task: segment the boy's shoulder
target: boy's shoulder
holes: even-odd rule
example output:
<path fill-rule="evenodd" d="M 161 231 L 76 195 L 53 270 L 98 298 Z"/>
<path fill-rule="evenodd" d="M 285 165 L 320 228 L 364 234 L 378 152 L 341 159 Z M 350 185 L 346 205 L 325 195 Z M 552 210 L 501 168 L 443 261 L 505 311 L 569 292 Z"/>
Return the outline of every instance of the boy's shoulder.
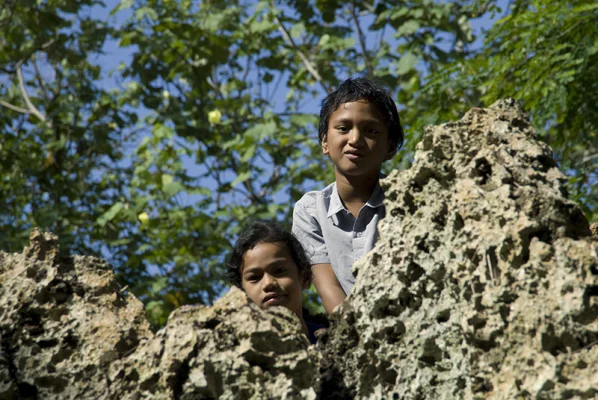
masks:
<path fill-rule="evenodd" d="M 307 209 L 311 209 L 315 208 L 319 198 L 330 198 L 332 195 L 336 187 L 336 183 L 334 182 L 327 186 L 323 189 L 310 191 L 304 194 L 295 204 L 295 208 L 300 207 Z"/>

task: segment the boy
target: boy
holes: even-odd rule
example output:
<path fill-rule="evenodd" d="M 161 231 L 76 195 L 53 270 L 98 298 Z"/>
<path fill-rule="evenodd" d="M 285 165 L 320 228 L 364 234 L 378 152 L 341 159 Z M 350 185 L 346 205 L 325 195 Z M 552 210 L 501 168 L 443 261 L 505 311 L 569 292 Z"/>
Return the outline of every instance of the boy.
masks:
<path fill-rule="evenodd" d="M 227 266 L 230 283 L 244 290 L 248 297 L 264 310 L 274 306 L 284 306 L 296 314 L 302 325 L 302 329 L 312 344 L 316 342 L 315 331 L 325 326 L 306 321 L 302 304 L 302 289 L 310 287 L 312 275 L 311 266 L 303 248 L 296 238 L 290 233 L 281 229 L 277 225 L 263 221 L 254 223 L 242 232 L 234 246 Z"/>
<path fill-rule="evenodd" d="M 383 201 L 384 195 L 379 185 L 379 180 L 382 163 L 395 155 L 403 140 L 403 132 L 395 103 L 382 87 L 364 78 L 346 80 L 323 100 L 318 131 L 323 153 L 329 157 L 334 165 L 335 182 L 320 191 L 308 192 L 296 203 L 293 216 L 293 232 L 310 255 L 314 283 L 324 307 L 329 314 L 342 302 L 353 286 L 355 279 L 351 272 L 352 264 L 372 249 L 377 239 L 377 222 L 385 216 Z"/>

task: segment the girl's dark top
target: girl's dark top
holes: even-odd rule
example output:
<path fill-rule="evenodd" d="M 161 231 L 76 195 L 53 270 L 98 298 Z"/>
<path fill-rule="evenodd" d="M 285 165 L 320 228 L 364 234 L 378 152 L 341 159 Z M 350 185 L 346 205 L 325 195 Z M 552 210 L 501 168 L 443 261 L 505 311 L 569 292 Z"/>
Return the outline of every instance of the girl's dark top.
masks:
<path fill-rule="evenodd" d="M 304 307 L 302 311 L 303 312 L 303 316 L 309 332 L 309 339 L 311 344 L 315 344 L 316 342 L 315 332 L 320 329 L 325 329 L 329 327 L 329 322 L 327 318 L 324 314 L 311 314 L 308 309 Z"/>
<path fill-rule="evenodd" d="M 311 344 L 315 344 L 317 340 L 315 334 L 316 331 L 320 329 L 327 328 L 324 325 L 307 321 L 305 321 L 309 332 L 309 339 Z"/>

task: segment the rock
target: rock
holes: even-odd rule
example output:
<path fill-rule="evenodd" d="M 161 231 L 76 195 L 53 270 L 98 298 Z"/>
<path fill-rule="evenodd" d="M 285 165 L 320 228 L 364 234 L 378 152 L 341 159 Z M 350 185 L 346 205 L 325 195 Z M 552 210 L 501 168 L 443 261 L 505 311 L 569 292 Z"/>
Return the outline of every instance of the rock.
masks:
<path fill-rule="evenodd" d="M 249 301 L 243 292 L 234 289 L 212 307 L 183 307 L 173 312 L 164 328 L 154 335 L 144 315 L 142 303 L 119 287 L 108 263 L 92 257 L 64 257 L 60 255 L 56 237 L 35 231 L 31 237 L 31 245 L 20 254 L 0 253 L 0 399 L 114 399 L 174 399 L 249 398 L 253 399 L 292 398 L 315 399 L 318 386 L 319 355 L 302 332 L 297 317 L 285 308 L 266 313 Z"/>
<path fill-rule="evenodd" d="M 0 253 L 0 332 L 2 352 L 0 359 L 0 399 L 35 398 L 45 399 L 104 398 L 111 392 L 113 383 L 108 374 L 111 364 L 134 350 L 140 342 L 153 336 L 145 317 L 142 303 L 132 295 L 121 293 L 110 266 L 104 261 L 90 257 L 61 257 L 55 236 L 34 231 L 31 236 L 31 245 L 20 254 Z"/>
<path fill-rule="evenodd" d="M 536 140 L 528 119 L 517 103 L 506 99 L 487 109 L 473 109 L 459 121 L 427 129 L 410 170 L 393 173 L 384 181 L 387 215 L 380 225 L 380 239 L 375 249 L 353 268 L 358 277 L 352 293 L 332 316 L 331 327 L 316 346 L 310 346 L 294 314 L 281 307 L 264 313 L 239 290 L 233 289 L 211 307 L 185 306 L 173 312 L 164 328 L 154 334 L 145 318 L 141 302 L 118 286 L 110 266 L 98 258 L 61 255 L 56 236 L 33 231 L 30 246 L 20 254 L 0 253 L 0 399 L 8 399 L 444 399 L 588 399 L 598 397 L 598 241 L 578 207 L 566 198 L 565 177 L 559 172 L 547 146 Z"/>
<path fill-rule="evenodd" d="M 486 109 L 472 109 L 461 120 L 427 129 L 410 170 L 392 173 L 384 182 L 387 215 L 380 225 L 380 239 L 375 249 L 353 268 L 358 277 L 352 293 L 333 317 L 332 325 L 322 343 L 323 361 L 322 398 L 399 399 L 436 399 L 595 398 L 598 394 L 598 293 L 598 238 L 590 236 L 589 224 L 577 206 L 566 198 L 565 177 L 559 172 L 547 145 L 537 141 L 526 116 L 516 102 L 506 99 Z"/>
<path fill-rule="evenodd" d="M 278 308 L 266 313 L 249 300 L 243 292 L 233 287 L 228 294 L 215 303 L 213 307 L 185 306 L 173 311 L 165 327 L 156 334 L 155 338 L 142 347 L 127 361 L 125 382 L 137 381 L 137 385 L 124 388 L 123 393 L 136 393 L 148 398 L 155 398 L 158 392 L 163 399 L 249 399 L 294 398 L 315 399 L 318 386 L 319 355 L 302 332 L 299 322 L 295 315 L 285 308 Z"/>

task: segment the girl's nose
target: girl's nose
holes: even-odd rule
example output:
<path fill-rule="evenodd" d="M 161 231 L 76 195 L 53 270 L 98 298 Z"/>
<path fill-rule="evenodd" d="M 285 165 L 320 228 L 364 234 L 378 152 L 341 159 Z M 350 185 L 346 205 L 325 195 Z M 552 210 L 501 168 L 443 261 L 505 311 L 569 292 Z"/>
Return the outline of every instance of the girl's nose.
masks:
<path fill-rule="evenodd" d="M 265 291 L 273 288 L 276 287 L 277 283 L 276 279 L 271 275 L 269 274 L 264 274 L 263 279 L 263 288 Z"/>

